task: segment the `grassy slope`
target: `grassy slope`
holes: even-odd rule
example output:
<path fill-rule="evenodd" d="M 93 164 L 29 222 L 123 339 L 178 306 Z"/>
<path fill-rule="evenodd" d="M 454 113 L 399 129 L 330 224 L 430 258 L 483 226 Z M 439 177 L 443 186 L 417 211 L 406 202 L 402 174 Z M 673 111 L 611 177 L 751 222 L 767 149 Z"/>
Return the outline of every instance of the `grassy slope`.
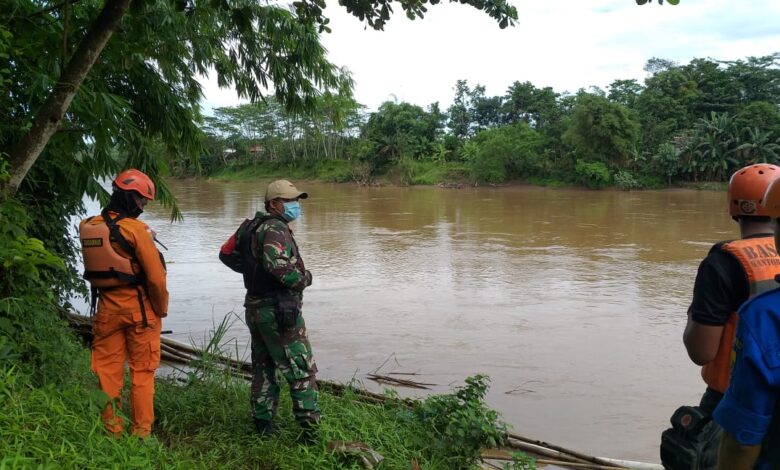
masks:
<path fill-rule="evenodd" d="M 352 181 L 353 164 L 345 160 L 328 160 L 324 161 L 309 162 L 298 165 L 278 164 L 271 163 L 255 166 L 250 166 L 238 168 L 224 168 L 216 172 L 211 177 L 227 180 L 269 179 L 282 177 L 297 180 L 318 180 L 330 182 L 345 182 Z"/>
<path fill-rule="evenodd" d="M 96 382 L 89 370 L 89 352 L 83 349 L 75 362 L 71 375 L 60 383 L 38 387 L 31 385 L 31 377 L 18 367 L 0 368 L 0 468 L 203 468 L 294 469 L 363 468 L 356 457 L 334 454 L 326 449 L 328 441 L 360 441 L 386 457 L 380 467 L 384 469 L 410 469 L 414 460 L 424 469 L 452 469 L 469 467 L 470 459 L 452 453 L 462 445 L 447 438 L 436 446 L 437 432 L 431 429 L 430 418 L 423 418 L 394 399 L 380 406 L 364 402 L 348 392 L 342 396 L 321 392 L 323 415 L 319 442 L 310 446 L 297 444 L 298 428 L 293 419 L 287 390 L 283 389 L 278 420 L 278 434 L 266 441 L 254 434 L 249 413 L 249 387 L 246 382 L 221 372 L 193 374 L 186 380 L 165 379 L 157 381 L 155 437 L 146 441 L 127 436 L 120 439 L 109 437 L 103 430 L 99 415 L 105 396 L 96 389 Z M 453 407 L 462 411 L 462 403 Z"/>

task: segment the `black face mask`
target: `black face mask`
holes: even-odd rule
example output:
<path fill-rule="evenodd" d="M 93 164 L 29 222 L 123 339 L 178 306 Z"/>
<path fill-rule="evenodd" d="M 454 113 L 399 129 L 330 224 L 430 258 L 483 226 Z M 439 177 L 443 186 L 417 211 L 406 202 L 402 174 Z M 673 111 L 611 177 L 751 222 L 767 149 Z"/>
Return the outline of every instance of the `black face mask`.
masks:
<path fill-rule="evenodd" d="M 107 207 L 108 210 L 133 218 L 137 218 L 143 211 L 137 203 L 131 191 L 126 191 L 119 189 L 115 189 L 111 196 L 110 202 Z"/>

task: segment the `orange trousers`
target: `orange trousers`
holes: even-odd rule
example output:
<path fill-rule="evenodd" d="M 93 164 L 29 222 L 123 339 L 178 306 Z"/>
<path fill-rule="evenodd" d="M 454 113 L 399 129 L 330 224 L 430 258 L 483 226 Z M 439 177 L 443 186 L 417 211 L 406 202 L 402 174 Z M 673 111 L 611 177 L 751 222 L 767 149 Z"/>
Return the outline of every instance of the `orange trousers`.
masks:
<path fill-rule="evenodd" d="M 150 434 L 154 416 L 154 376 L 160 362 L 160 343 L 161 321 L 153 312 L 147 312 L 148 327 L 143 327 L 140 312 L 98 312 L 93 321 L 93 340 L 91 362 L 92 369 L 99 379 L 99 386 L 108 396 L 110 400 L 103 411 L 102 416 L 106 429 L 117 436 L 124 431 L 124 419 L 115 413 L 115 408 L 121 408 L 121 399 L 120 395 L 124 382 L 125 362 L 129 363 L 131 382 L 131 406 L 132 434 L 144 438 Z"/>

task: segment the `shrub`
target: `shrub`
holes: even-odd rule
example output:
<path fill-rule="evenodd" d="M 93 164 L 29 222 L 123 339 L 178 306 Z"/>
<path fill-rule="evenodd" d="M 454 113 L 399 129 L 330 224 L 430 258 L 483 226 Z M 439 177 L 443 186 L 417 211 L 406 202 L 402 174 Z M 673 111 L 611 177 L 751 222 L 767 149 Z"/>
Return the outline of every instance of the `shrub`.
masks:
<path fill-rule="evenodd" d="M 624 170 L 618 170 L 613 177 L 615 186 L 616 186 L 620 189 L 627 190 L 638 189 L 642 189 L 642 183 L 637 179 L 633 175 L 630 171 Z"/>
<path fill-rule="evenodd" d="M 610 174 L 605 164 L 601 162 L 587 162 L 583 160 L 577 160 L 575 167 L 575 174 L 579 182 L 592 189 L 598 189 L 607 186 L 610 182 Z"/>
<path fill-rule="evenodd" d="M 482 132 L 464 146 L 463 153 L 471 164 L 474 176 L 478 180 L 493 183 L 505 182 L 509 177 L 523 176 L 527 177 L 540 171 L 541 163 L 541 150 L 543 143 L 543 138 L 525 123 L 490 129 Z"/>
<path fill-rule="evenodd" d="M 414 428 L 422 432 L 417 437 L 419 445 L 426 446 L 433 452 L 452 456 L 454 465 L 458 468 L 465 468 L 478 459 L 483 447 L 498 447 L 506 442 L 507 425 L 501 420 L 499 414 L 485 405 L 484 398 L 489 387 L 489 377 L 482 375 L 476 375 L 466 379 L 466 386 L 459 388 L 453 394 L 433 395 L 414 407 L 413 412 L 415 424 Z"/>

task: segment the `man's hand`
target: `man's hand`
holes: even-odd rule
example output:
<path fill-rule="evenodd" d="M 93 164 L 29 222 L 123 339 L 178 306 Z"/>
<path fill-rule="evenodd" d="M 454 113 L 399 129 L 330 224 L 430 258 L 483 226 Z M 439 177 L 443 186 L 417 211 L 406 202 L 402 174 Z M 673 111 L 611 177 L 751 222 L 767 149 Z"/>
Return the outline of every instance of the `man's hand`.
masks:
<path fill-rule="evenodd" d="M 310 286 L 312 283 L 312 275 L 311 271 L 307 270 L 305 270 L 305 274 L 306 284 L 305 282 L 306 287 Z"/>

